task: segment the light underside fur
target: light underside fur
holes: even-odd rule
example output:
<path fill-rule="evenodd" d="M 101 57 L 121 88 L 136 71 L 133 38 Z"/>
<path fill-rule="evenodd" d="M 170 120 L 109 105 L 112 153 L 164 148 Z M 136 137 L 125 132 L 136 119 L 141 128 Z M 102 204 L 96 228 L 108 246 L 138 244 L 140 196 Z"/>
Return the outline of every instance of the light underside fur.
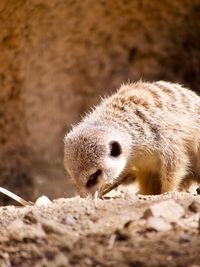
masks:
<path fill-rule="evenodd" d="M 139 81 L 139 82 L 122 85 L 116 93 L 102 100 L 101 104 L 84 117 L 82 121 L 77 125 L 66 135 L 64 140 L 65 144 L 64 152 L 65 156 L 64 164 L 66 169 L 75 181 L 80 194 L 84 196 L 97 190 L 101 191 L 105 184 L 111 184 L 128 176 L 135 176 L 138 180 L 141 194 L 158 194 L 170 191 L 181 190 L 186 184 L 194 179 L 198 180 L 200 172 L 200 135 L 199 131 L 200 119 L 200 98 L 193 92 L 185 88 L 180 85 L 162 81 L 151 83 Z M 102 174 L 97 183 L 91 190 L 86 189 L 87 178 L 98 169 L 102 170 Z M 112 141 L 118 141 L 122 148 L 122 154 L 117 158 L 110 157 L 109 152 L 109 143 Z"/>

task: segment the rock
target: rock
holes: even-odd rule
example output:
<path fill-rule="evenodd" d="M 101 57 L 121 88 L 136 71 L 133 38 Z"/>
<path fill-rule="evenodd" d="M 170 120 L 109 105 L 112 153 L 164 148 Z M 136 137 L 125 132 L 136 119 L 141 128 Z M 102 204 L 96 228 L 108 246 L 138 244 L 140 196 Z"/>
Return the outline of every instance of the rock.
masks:
<path fill-rule="evenodd" d="M 7 228 L 8 233 L 9 231 L 10 238 L 19 241 L 21 241 L 25 239 L 36 239 L 40 238 L 41 239 L 45 238 L 46 235 L 40 224 L 29 225 L 25 224 L 22 220 L 18 219 L 15 219 Z"/>
<path fill-rule="evenodd" d="M 190 242 L 192 240 L 192 236 L 188 234 L 183 234 L 180 236 L 180 240 L 179 238 L 180 243 Z"/>
<path fill-rule="evenodd" d="M 162 232 L 169 231 L 172 227 L 170 223 L 166 222 L 163 218 L 155 217 L 151 217 L 147 219 L 147 229 L 150 230 L 154 230 L 159 232 L 162 231 Z"/>
<path fill-rule="evenodd" d="M 52 202 L 48 197 L 43 195 L 43 196 L 40 197 L 36 200 L 35 205 L 40 206 L 49 206 L 47 205 L 52 204 Z"/>
<path fill-rule="evenodd" d="M 193 201 L 188 207 L 189 210 L 195 213 L 196 213 L 200 210 L 199 205 L 196 201 Z"/>
<path fill-rule="evenodd" d="M 68 225 L 73 225 L 77 222 L 77 218 L 73 216 L 69 215 L 67 216 L 62 219 L 62 223 Z"/>
<path fill-rule="evenodd" d="M 143 218 L 147 219 L 151 217 L 161 217 L 165 219 L 169 222 L 177 222 L 184 214 L 184 210 L 182 206 L 177 203 L 173 200 L 169 199 L 171 200 L 167 200 L 154 204 L 152 204 L 144 213 L 144 214 Z"/>

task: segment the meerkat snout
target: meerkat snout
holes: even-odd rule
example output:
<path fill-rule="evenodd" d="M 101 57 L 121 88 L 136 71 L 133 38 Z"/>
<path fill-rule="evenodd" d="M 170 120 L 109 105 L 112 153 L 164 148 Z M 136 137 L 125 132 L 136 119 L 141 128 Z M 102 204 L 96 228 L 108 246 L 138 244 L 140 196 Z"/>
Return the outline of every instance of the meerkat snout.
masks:
<path fill-rule="evenodd" d="M 90 190 L 91 188 L 94 192 L 94 188 L 97 184 L 98 185 L 100 179 L 102 179 L 106 182 L 107 181 L 109 181 L 108 175 L 105 174 L 105 170 L 99 169 L 98 170 L 94 172 L 94 173 L 90 175 L 88 180 L 86 184 L 86 188 Z M 111 141 L 109 144 L 109 156 L 114 158 L 118 158 L 122 152 L 120 143 L 116 141 Z M 111 160 L 107 159 L 104 159 L 109 162 L 108 163 L 107 165 L 113 166 L 117 170 L 116 162 L 118 164 L 119 162 L 114 161 L 112 165 L 111 158 Z M 117 175 L 118 177 L 118 173 L 117 171 Z M 104 176 L 104 177 L 101 176 L 105 175 Z"/>
<path fill-rule="evenodd" d="M 73 179 L 80 195 L 84 197 L 89 194 L 93 195 L 97 190 L 101 196 L 102 195 L 103 189 L 106 185 L 111 183 L 121 175 L 127 163 L 127 152 L 126 145 L 122 145 L 127 141 L 122 139 L 125 137 L 118 131 L 109 126 L 103 127 L 105 126 L 98 126 L 86 125 L 81 129 L 77 130 L 70 132 L 65 138 L 65 147 L 64 164 L 67 171 Z"/>

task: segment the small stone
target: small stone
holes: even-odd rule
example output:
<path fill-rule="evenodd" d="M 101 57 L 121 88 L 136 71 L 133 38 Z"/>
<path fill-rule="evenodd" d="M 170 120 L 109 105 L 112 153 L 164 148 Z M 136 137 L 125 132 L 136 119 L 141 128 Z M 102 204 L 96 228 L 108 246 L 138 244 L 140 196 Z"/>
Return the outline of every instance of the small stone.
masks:
<path fill-rule="evenodd" d="M 77 218 L 73 216 L 69 215 L 67 216 L 62 219 L 62 223 L 68 225 L 73 225 L 77 222 Z"/>
<path fill-rule="evenodd" d="M 187 234 L 183 234 L 180 236 L 180 240 L 179 240 L 181 243 L 190 242 L 192 239 L 191 235 Z"/>
<path fill-rule="evenodd" d="M 197 202 L 193 201 L 188 207 L 189 210 L 195 213 L 197 213 L 200 209 L 199 208 L 199 204 Z"/>
<path fill-rule="evenodd" d="M 61 224 L 60 224 L 53 220 L 45 219 L 40 219 L 41 224 L 43 229 L 45 233 L 50 234 L 55 234 L 62 235 L 66 232 L 64 230 L 64 226 Z"/>
<path fill-rule="evenodd" d="M 35 205 L 40 206 L 49 206 L 47 205 L 52 204 L 52 202 L 48 197 L 43 195 L 43 196 L 40 197 L 36 200 Z"/>
<path fill-rule="evenodd" d="M 164 220 L 164 219 L 156 217 L 150 217 L 147 221 L 147 229 L 150 230 L 154 230 L 158 232 L 162 232 L 169 231 L 172 227 L 169 223 Z"/>
<path fill-rule="evenodd" d="M 169 199 L 171 200 L 167 200 L 151 205 L 144 213 L 143 218 L 147 219 L 150 217 L 161 217 L 168 221 L 169 222 L 177 222 L 184 214 L 184 210 L 182 206 L 177 203 L 173 200 Z"/>

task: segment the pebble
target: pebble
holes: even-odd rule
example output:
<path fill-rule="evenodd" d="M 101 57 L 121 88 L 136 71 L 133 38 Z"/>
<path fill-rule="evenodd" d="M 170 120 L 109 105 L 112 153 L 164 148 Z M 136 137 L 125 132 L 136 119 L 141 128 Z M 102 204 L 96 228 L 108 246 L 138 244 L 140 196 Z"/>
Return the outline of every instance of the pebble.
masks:
<path fill-rule="evenodd" d="M 161 202 L 154 204 L 151 205 L 144 213 L 143 218 L 147 219 L 150 217 L 161 217 L 165 219 L 166 221 L 171 222 L 177 222 L 184 214 L 184 208 L 173 200 L 171 199 L 169 200 L 165 200 Z"/>
<path fill-rule="evenodd" d="M 49 206 L 47 205 L 52 204 L 52 202 L 48 197 L 43 195 L 43 196 L 40 197 L 36 200 L 35 205 L 40 206 Z"/>
<path fill-rule="evenodd" d="M 147 219 L 146 225 L 148 230 L 154 230 L 158 232 L 162 232 L 169 231 L 172 227 L 170 223 L 166 222 L 163 218 L 155 217 L 151 217 Z"/>
<path fill-rule="evenodd" d="M 192 236 L 188 234 L 182 234 L 180 237 L 179 241 L 182 243 L 189 242 L 192 240 Z"/>
<path fill-rule="evenodd" d="M 77 222 L 77 218 L 73 216 L 69 215 L 67 216 L 62 219 L 62 223 L 68 225 L 73 225 Z"/>
<path fill-rule="evenodd" d="M 45 233 L 50 234 L 54 233 L 53 234 L 63 235 L 64 233 L 63 228 L 56 222 L 52 220 L 43 219 L 41 220 L 40 221 L 42 225 L 42 227 Z"/>

